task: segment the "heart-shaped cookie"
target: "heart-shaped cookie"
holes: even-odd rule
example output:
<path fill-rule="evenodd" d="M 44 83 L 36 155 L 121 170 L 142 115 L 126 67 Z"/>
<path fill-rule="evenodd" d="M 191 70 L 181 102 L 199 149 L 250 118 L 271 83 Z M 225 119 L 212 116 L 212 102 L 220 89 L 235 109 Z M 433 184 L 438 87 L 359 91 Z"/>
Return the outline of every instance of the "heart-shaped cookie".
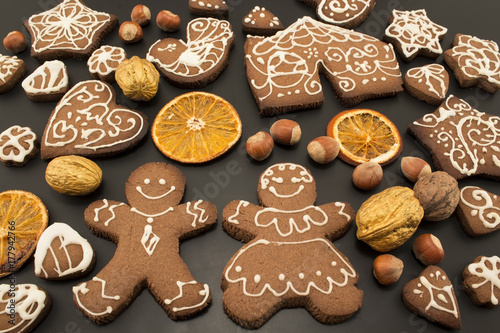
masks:
<path fill-rule="evenodd" d="M 116 104 L 115 99 L 115 92 L 111 85 L 97 80 L 81 81 L 65 94 L 52 113 L 47 124 L 43 135 L 41 147 L 41 157 L 46 160 L 59 156 L 72 154 L 89 157 L 103 157 L 113 155 L 128 150 L 137 144 L 147 133 L 148 125 L 147 116 L 138 111 L 132 110 Z"/>
<path fill-rule="evenodd" d="M 438 105 L 445 99 L 449 86 L 449 76 L 444 66 L 437 64 L 431 64 L 420 67 L 416 67 L 408 70 L 404 78 L 404 88 L 409 94 L 418 99 L 433 105 Z"/>
<path fill-rule="evenodd" d="M 435 322 L 453 329 L 461 329 L 461 320 L 460 313 L 455 293 L 451 282 L 446 274 L 441 268 L 431 265 L 426 268 L 417 278 L 410 281 L 404 286 L 403 293 L 403 299 L 404 303 L 409 310 L 424 317 L 430 321 Z"/>

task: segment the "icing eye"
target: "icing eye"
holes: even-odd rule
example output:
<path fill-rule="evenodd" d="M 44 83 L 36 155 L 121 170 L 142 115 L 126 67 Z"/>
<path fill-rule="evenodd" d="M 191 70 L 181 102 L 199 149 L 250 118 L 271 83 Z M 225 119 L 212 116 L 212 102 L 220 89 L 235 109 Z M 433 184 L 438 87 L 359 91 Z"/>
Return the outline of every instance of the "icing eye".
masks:
<path fill-rule="evenodd" d="M 144 181 L 144 184 L 148 185 L 149 183 L 150 185 L 150 179 L 146 178 Z"/>
<path fill-rule="evenodd" d="M 167 182 L 163 179 L 160 179 L 159 182 L 160 185 L 165 185 L 166 183 Z"/>

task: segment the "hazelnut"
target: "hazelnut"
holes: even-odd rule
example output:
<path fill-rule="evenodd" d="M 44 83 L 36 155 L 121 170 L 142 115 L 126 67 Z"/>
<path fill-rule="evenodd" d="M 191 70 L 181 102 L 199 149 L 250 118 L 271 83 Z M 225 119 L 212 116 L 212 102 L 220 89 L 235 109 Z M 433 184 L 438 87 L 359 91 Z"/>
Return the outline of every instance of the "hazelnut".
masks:
<path fill-rule="evenodd" d="M 301 129 L 298 123 L 292 120 L 286 119 L 280 119 L 273 123 L 270 129 L 270 133 L 273 138 L 275 142 L 285 145 L 294 145 L 300 140 L 301 136 Z"/>
<path fill-rule="evenodd" d="M 270 134 L 264 131 L 260 131 L 247 139 L 246 145 L 246 149 L 248 154 L 254 159 L 258 161 L 261 161 L 265 159 L 270 155 L 272 151 L 274 146 L 274 142 Z"/>
<path fill-rule="evenodd" d="M 373 265 L 373 274 L 377 281 L 381 284 L 387 286 L 396 283 L 399 279 L 402 274 L 404 266 L 403 261 L 396 257 L 390 254 L 382 254 L 375 258 Z"/>
<path fill-rule="evenodd" d="M 174 32 L 178 30 L 180 26 L 180 17 L 177 15 L 167 10 L 163 10 L 158 13 L 158 14 L 156 18 L 156 22 L 159 28 L 166 32 Z"/>
<path fill-rule="evenodd" d="M 366 162 L 357 166 L 354 170 L 352 175 L 352 179 L 355 186 L 360 189 L 365 190 L 370 190 L 374 188 L 380 184 L 383 178 L 383 172 L 382 168 L 379 163 L 373 162 Z"/>
<path fill-rule="evenodd" d="M 431 234 L 423 234 L 416 238 L 413 244 L 413 251 L 417 259 L 426 265 L 435 265 L 442 261 L 445 254 L 440 241 L 437 237 Z"/>
<path fill-rule="evenodd" d="M 140 26 L 144 26 L 150 23 L 151 15 L 150 9 L 146 6 L 141 4 L 137 4 L 133 9 L 131 13 L 131 21 L 138 23 Z"/>
<path fill-rule="evenodd" d="M 420 178 L 432 172 L 430 165 L 424 160 L 417 157 L 407 156 L 402 158 L 401 163 L 401 169 L 405 177 L 411 181 L 416 182 Z"/>
<path fill-rule="evenodd" d="M 311 141 L 308 145 L 307 150 L 309 155 L 312 159 L 318 163 L 322 164 L 326 164 L 334 160 L 338 156 L 340 149 L 340 144 L 336 140 L 331 137 L 327 136 L 321 136 Z"/>
<path fill-rule="evenodd" d="M 27 46 L 27 42 L 25 37 L 21 32 L 17 31 L 11 31 L 3 40 L 3 44 L 5 48 L 9 51 L 13 53 L 19 53 L 25 50 Z"/>
<path fill-rule="evenodd" d="M 143 32 L 141 27 L 138 23 L 130 21 L 126 21 L 121 24 L 121 25 L 119 29 L 119 36 L 124 42 L 129 43 L 133 43 L 137 42 L 142 39 L 143 35 Z"/>

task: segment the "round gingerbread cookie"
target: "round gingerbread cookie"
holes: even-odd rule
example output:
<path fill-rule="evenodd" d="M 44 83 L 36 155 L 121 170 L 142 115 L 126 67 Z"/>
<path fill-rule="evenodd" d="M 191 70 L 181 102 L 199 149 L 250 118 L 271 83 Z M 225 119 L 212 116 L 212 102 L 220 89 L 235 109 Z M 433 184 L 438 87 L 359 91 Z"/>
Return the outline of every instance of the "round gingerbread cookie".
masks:
<path fill-rule="evenodd" d="M 106 82 L 111 83 L 115 83 L 115 73 L 117 68 L 119 64 L 125 60 L 127 56 L 125 51 L 123 48 L 114 46 L 104 45 L 98 49 L 93 52 L 87 63 L 89 71 L 94 79 L 99 79 Z"/>
<path fill-rule="evenodd" d="M 22 166 L 37 155 L 39 151 L 38 145 L 39 147 L 38 138 L 31 128 L 15 125 L 0 133 L 0 162 L 8 166 Z"/>

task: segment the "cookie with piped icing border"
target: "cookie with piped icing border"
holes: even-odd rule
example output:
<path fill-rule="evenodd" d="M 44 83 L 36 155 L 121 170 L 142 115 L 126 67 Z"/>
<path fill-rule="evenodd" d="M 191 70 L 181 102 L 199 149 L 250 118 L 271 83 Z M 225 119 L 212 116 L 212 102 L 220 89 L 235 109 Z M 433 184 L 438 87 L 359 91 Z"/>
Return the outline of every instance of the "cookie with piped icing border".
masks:
<path fill-rule="evenodd" d="M 242 29 L 244 33 L 253 35 L 264 36 L 268 36 L 273 35 L 279 31 L 285 29 L 278 17 L 264 7 L 256 6 L 242 19 Z"/>
<path fill-rule="evenodd" d="M 292 111 L 319 107 L 324 101 L 323 89 L 320 78 L 321 73 L 331 84 L 340 102 L 347 107 L 351 107 L 365 100 L 393 96 L 403 90 L 403 80 L 397 59 L 392 46 L 371 36 L 315 20 L 305 15 L 287 28 L 270 37 L 248 36 L 244 47 L 246 72 L 249 85 L 262 115 L 271 116 Z"/>
<path fill-rule="evenodd" d="M 402 295 L 405 306 L 411 311 L 423 317 L 432 322 L 435 322 L 452 329 L 461 330 L 461 316 L 453 285 L 445 272 L 437 266 L 432 265 L 425 268 L 418 277 L 405 284 Z"/>
<path fill-rule="evenodd" d="M 474 259 L 474 261 L 465 268 L 462 275 L 463 279 L 463 286 L 465 291 L 469 296 L 474 304 L 478 306 L 483 306 L 489 308 L 494 308 L 499 305 L 500 293 L 500 258 L 497 256 L 485 257 L 487 256 L 479 256 Z"/>
<path fill-rule="evenodd" d="M 137 145 L 147 133 L 149 124 L 147 116 L 141 112 L 127 108 L 116 103 L 116 94 L 114 88 L 108 83 L 98 80 L 80 81 L 66 93 L 56 106 L 49 118 L 41 140 L 41 159 L 51 159 L 58 156 L 67 155 L 77 155 L 87 157 L 106 157 L 127 151 Z"/>
<path fill-rule="evenodd" d="M 216 80 L 226 67 L 229 61 L 229 54 L 234 44 L 235 38 L 231 25 L 228 21 L 210 17 L 206 18 L 204 17 L 191 20 L 187 27 L 187 41 L 171 38 L 159 40 L 150 47 L 147 56 L 147 60 L 154 64 L 158 70 L 169 82 L 178 87 L 194 89 L 203 87 Z"/>
<path fill-rule="evenodd" d="M 34 284 L 7 284 L 0 284 L 0 331 L 7 333 L 27 333 L 33 331 L 47 316 L 50 312 L 52 305 L 52 300 L 48 292 Z"/>
<path fill-rule="evenodd" d="M 389 26 L 385 29 L 384 40 L 393 44 L 404 62 L 409 62 L 419 55 L 433 59 L 437 58 L 443 51 L 440 42 L 447 33 L 447 28 L 439 25 L 430 20 L 425 9 L 407 11 L 403 11 L 394 9 L 389 18 Z"/>
<path fill-rule="evenodd" d="M 346 28 L 351 29 L 355 28 L 365 21 L 370 14 L 376 4 L 376 0 L 299 0 L 310 6 L 316 7 L 316 13 L 319 19 L 320 20 L 326 23 L 332 24 Z"/>
<path fill-rule="evenodd" d="M 227 18 L 229 15 L 229 8 L 225 0 L 188 0 L 189 4 L 189 9 L 191 14 L 201 16 L 206 16 L 218 18 Z"/>
<path fill-rule="evenodd" d="M 28 98 L 34 102 L 51 102 L 60 100 L 69 88 L 69 79 L 67 70 L 65 64 L 59 60 L 54 60 L 50 61 L 46 61 L 22 81 L 22 86 Z"/>
<path fill-rule="evenodd" d="M 19 82 L 26 72 L 26 65 L 24 61 L 16 56 L 8 56 L 0 54 L 0 94 L 6 93 L 12 89 Z"/>
<path fill-rule="evenodd" d="M 112 241 L 117 244 L 116 250 L 110 261 L 91 279 L 73 287 L 73 298 L 78 308 L 88 317 L 97 323 L 104 324 L 114 320 L 128 307 L 143 290 L 147 289 L 171 319 L 180 320 L 194 316 L 207 308 L 211 300 L 210 287 L 195 280 L 179 253 L 180 241 L 206 232 L 216 224 L 217 212 L 215 205 L 203 200 L 180 203 L 184 194 L 186 179 L 178 168 L 162 162 L 151 162 L 141 166 L 132 172 L 125 185 L 125 192 L 127 203 L 104 199 L 93 202 L 86 209 L 84 213 L 85 222 L 91 231 L 98 236 Z"/>
<path fill-rule="evenodd" d="M 500 229 L 500 200 L 499 195 L 489 192 L 477 186 L 467 186 L 460 189 L 460 199 L 455 213 L 464 231 L 470 236 L 474 237 L 492 233 Z"/>
<path fill-rule="evenodd" d="M 260 176 L 257 190 L 259 205 L 242 200 L 234 200 L 225 207 L 222 214 L 222 227 L 232 237 L 246 243 L 241 249 L 234 254 L 224 269 L 221 284 L 223 292 L 222 300 L 225 311 L 233 321 L 245 328 L 256 329 L 265 324 L 274 314 L 285 308 L 304 308 L 318 321 L 325 324 L 336 324 L 354 315 L 362 306 L 363 292 L 356 286 L 359 276 L 345 255 L 338 250 L 332 242 L 345 234 L 354 218 L 354 212 L 349 204 L 344 202 L 332 202 L 316 206 L 316 183 L 310 171 L 301 165 L 290 163 L 279 163 L 269 167 Z"/>
<path fill-rule="evenodd" d="M 45 229 L 40 238 L 35 251 L 34 258 L 35 275 L 41 278 L 49 280 L 61 280 L 75 278 L 83 276 L 92 271 L 95 266 L 96 259 L 94 250 L 90 243 L 71 227 L 68 224 L 56 222 Z"/>
<path fill-rule="evenodd" d="M 88 60 L 87 64 L 90 73 L 94 79 L 98 79 L 110 83 L 115 83 L 115 73 L 118 65 L 122 62 L 127 58 L 127 54 L 123 48 L 107 45 L 103 45 L 98 49 L 94 51 Z"/>
<path fill-rule="evenodd" d="M 444 53 L 444 59 L 446 63 L 453 71 L 455 77 L 462 88 L 477 86 L 490 93 L 495 93 L 500 90 L 500 54 L 498 44 L 493 41 L 478 38 L 478 37 L 458 33 L 455 37 L 453 43 L 453 47 Z"/>
<path fill-rule="evenodd" d="M 449 86 L 449 76 L 444 66 L 437 64 L 430 64 L 419 67 L 415 67 L 408 70 L 405 75 L 404 80 L 404 88 L 409 94 L 418 99 L 432 105 L 438 105 L 445 99 Z"/>
<path fill-rule="evenodd" d="M 88 7 L 80 0 L 63 0 L 60 4 L 49 10 L 33 15 L 23 22 L 31 37 L 31 56 L 41 62 L 49 60 L 66 58 L 87 59 L 99 45 L 104 37 L 114 29 L 118 24 L 118 18 L 114 15 L 103 12 L 96 11 Z"/>
<path fill-rule="evenodd" d="M 7 166 L 22 166 L 35 157 L 39 152 L 39 143 L 38 138 L 31 128 L 27 127 L 22 127 L 18 125 L 14 125 L 0 133 L 0 162 Z"/>
<path fill-rule="evenodd" d="M 425 115 L 408 126 L 407 132 L 418 140 L 431 154 L 436 169 L 445 171 L 457 180 L 472 176 L 478 176 L 500 180 L 500 117 L 476 110 L 465 101 L 450 94 L 434 112 Z"/>

